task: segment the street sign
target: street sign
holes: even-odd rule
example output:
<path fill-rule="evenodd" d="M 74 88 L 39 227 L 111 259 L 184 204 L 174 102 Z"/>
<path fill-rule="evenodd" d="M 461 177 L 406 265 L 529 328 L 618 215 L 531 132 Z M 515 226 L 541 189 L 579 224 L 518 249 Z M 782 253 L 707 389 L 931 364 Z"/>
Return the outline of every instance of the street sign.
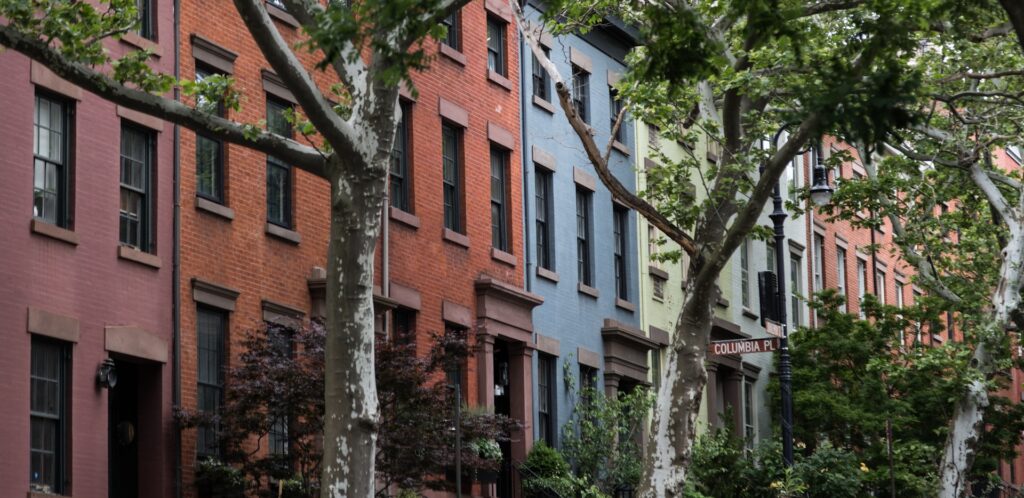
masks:
<path fill-rule="evenodd" d="M 782 337 L 783 333 L 783 329 L 781 324 L 773 320 L 769 320 L 765 319 L 765 327 L 768 334 L 777 337 Z"/>
<path fill-rule="evenodd" d="M 709 344 L 708 351 L 710 355 L 717 356 L 740 354 L 771 352 L 777 350 L 780 344 L 780 340 L 777 336 L 772 338 L 748 339 L 721 341 L 714 341 Z"/>

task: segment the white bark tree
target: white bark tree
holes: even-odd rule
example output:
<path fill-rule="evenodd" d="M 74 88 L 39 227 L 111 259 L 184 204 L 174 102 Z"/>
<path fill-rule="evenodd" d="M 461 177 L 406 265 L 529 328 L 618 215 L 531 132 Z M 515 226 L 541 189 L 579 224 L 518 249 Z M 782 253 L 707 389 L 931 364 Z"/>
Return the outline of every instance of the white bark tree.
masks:
<path fill-rule="evenodd" d="M 302 25 L 312 48 L 326 55 L 322 63 L 344 87 L 336 97 L 348 105 L 339 111 L 318 87 L 289 44 L 282 37 L 269 16 L 263 0 L 235 0 L 234 5 L 264 57 L 294 95 L 306 118 L 323 141 L 319 149 L 269 133 L 251 124 L 236 123 L 164 96 L 176 83 L 171 76 L 154 74 L 145 64 L 149 54 L 133 52 L 114 62 L 103 50 L 103 42 L 131 30 L 136 21 L 135 0 L 109 0 L 109 9 L 102 10 L 88 2 L 0 0 L 0 44 L 43 64 L 60 77 L 106 100 L 279 158 L 327 180 L 331 186 L 330 227 L 327 278 L 326 409 L 321 497 L 374 497 L 374 463 L 378 410 L 374 371 L 374 318 L 372 296 L 374 251 L 386 195 L 390 155 L 400 113 L 399 88 L 412 72 L 429 64 L 421 42 L 444 33 L 438 23 L 469 0 L 369 0 L 351 3 L 310 0 L 283 0 L 289 11 Z M 210 93 L 208 99 L 222 98 L 224 94 Z M 198 93 L 216 90 L 200 86 Z"/>
<path fill-rule="evenodd" d="M 1002 148 L 1020 145 L 1024 131 L 1020 124 L 1024 118 L 1024 56 L 1024 4 L 1001 0 L 1004 11 L 996 9 L 960 25 L 948 23 L 932 25 L 941 34 L 917 57 L 918 68 L 929 83 L 918 104 L 924 119 L 915 126 L 889 135 L 889 153 L 886 158 L 862 142 L 857 148 L 868 175 L 864 182 L 853 182 L 845 186 L 853 193 L 838 192 L 839 202 L 846 203 L 844 217 L 858 224 L 853 213 L 866 208 L 883 215 L 890 223 L 900 256 L 916 270 L 915 282 L 957 313 L 961 332 L 972 349 L 967 375 L 968 381 L 955 405 L 939 469 L 938 497 L 959 498 L 970 493 L 972 465 L 986 431 L 986 414 L 997 376 L 1012 367 L 1010 341 L 1024 326 L 1024 272 L 1024 188 L 1019 167 L 1003 168 L 992 157 Z M 936 203 L 950 204 L 957 213 L 936 213 Z M 952 229 L 957 232 L 955 244 L 949 244 Z"/>
<path fill-rule="evenodd" d="M 718 295 L 717 279 L 735 250 L 752 232 L 774 186 L 795 155 L 825 134 L 876 143 L 913 120 L 904 107 L 913 101 L 919 89 L 911 61 L 915 49 L 954 19 L 949 6 L 917 2 L 897 12 L 889 9 L 895 5 L 848 1 L 796 2 L 781 10 L 739 2 L 666 2 L 545 2 L 544 24 L 530 21 L 515 1 L 510 1 L 526 42 L 554 82 L 560 106 L 604 185 L 616 199 L 631 207 L 680 247 L 687 257 L 686 292 L 673 335 L 663 380 L 653 415 L 639 497 L 681 496 L 686 480 L 707 373 L 704 364 Z M 676 164 L 661 164 L 673 179 L 654 186 L 642 196 L 629 192 L 608 170 L 611 141 L 602 149 L 573 107 L 571 89 L 539 44 L 541 29 L 567 35 L 594 27 L 608 16 L 620 17 L 640 28 L 644 46 L 629 57 L 629 73 L 619 88 L 638 117 L 657 126 L 665 136 L 691 146 L 705 139 L 722 150 L 715 163 L 706 168 L 700 153 Z M 679 207 L 680 183 L 699 177 L 705 200 Z M 790 129 L 783 143 L 761 147 L 781 125 Z M 619 127 L 627 112 L 624 108 L 615 126 Z"/>

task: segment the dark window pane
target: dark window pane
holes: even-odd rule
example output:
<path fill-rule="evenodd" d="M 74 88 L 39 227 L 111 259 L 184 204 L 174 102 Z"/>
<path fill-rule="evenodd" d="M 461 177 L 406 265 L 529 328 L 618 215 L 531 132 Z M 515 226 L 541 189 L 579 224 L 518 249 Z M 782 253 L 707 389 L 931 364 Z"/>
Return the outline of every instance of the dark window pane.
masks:
<path fill-rule="evenodd" d="M 591 199 L 590 192 L 582 190 L 577 190 L 576 196 L 577 220 L 577 245 L 578 275 L 579 281 L 585 285 L 592 285 L 592 270 L 590 240 L 590 217 L 591 209 L 590 205 Z"/>
<path fill-rule="evenodd" d="M 487 39 L 488 61 L 488 68 L 503 76 L 507 76 L 505 46 L 505 31 L 506 27 L 504 23 L 489 17 L 487 23 Z"/>
<path fill-rule="evenodd" d="M 271 133 L 290 138 L 293 136 L 292 124 L 288 121 L 287 116 L 291 112 L 293 108 L 291 104 L 280 101 L 267 96 L 267 130 Z"/>
<path fill-rule="evenodd" d="M 410 200 L 410 161 L 409 140 L 411 120 L 411 105 L 403 102 L 401 106 L 402 116 L 398 124 L 391 158 L 390 177 L 390 188 L 391 206 L 411 213 Z"/>
<path fill-rule="evenodd" d="M 456 232 L 462 232 L 461 193 L 462 186 L 460 177 L 461 173 L 460 154 L 459 150 L 461 134 L 460 130 L 448 125 L 444 125 L 442 131 L 443 198 L 444 206 L 444 227 Z"/>
<path fill-rule="evenodd" d="M 609 131 L 613 130 L 619 114 L 622 111 L 623 105 L 622 101 L 618 98 L 618 92 L 613 88 L 609 88 L 609 96 L 610 124 Z M 619 128 L 615 134 L 614 139 L 621 143 L 625 143 L 625 129 L 628 121 L 624 118 Z"/>
<path fill-rule="evenodd" d="M 532 81 L 533 95 L 544 100 L 550 100 L 549 89 L 550 86 L 548 73 L 541 64 L 539 59 L 535 55 L 531 55 L 532 61 Z M 549 56 L 550 52 L 546 47 L 543 52 Z"/>
<path fill-rule="evenodd" d="M 628 299 L 628 289 L 629 285 L 626 259 L 628 244 L 628 211 L 617 207 L 614 210 L 614 224 L 613 231 L 615 276 L 617 297 L 624 300 Z"/>
<path fill-rule="evenodd" d="M 33 195 L 33 216 L 44 221 L 67 228 L 66 203 L 66 191 L 68 168 L 67 158 L 68 154 L 69 114 L 70 105 L 62 101 L 37 94 L 35 98 L 34 127 L 33 132 L 34 168 Z"/>
<path fill-rule="evenodd" d="M 506 201 L 507 189 L 506 185 L 507 165 L 507 151 L 491 148 L 491 202 L 492 236 L 492 246 L 503 251 L 509 251 Z"/>
<path fill-rule="evenodd" d="M 590 123 L 589 102 L 589 73 L 579 67 L 574 65 L 572 68 L 572 99 L 574 109 L 582 120 L 586 123 Z"/>
<path fill-rule="evenodd" d="M 197 372 L 198 410 L 206 412 L 216 412 L 222 404 L 225 361 L 225 341 L 227 318 L 224 312 L 202 307 L 197 309 Z M 216 427 L 200 427 L 197 433 L 197 454 L 202 455 L 215 455 L 219 453 L 219 447 Z"/>
<path fill-rule="evenodd" d="M 31 352 L 30 399 L 30 490 L 45 493 L 61 493 L 64 488 L 64 467 L 66 447 L 65 412 L 67 360 L 66 347 L 56 342 L 33 339 Z"/>
<path fill-rule="evenodd" d="M 150 178 L 152 165 L 151 134 L 147 132 L 128 125 L 122 125 L 121 142 L 121 193 L 119 230 L 121 243 L 144 251 L 150 250 L 149 236 L 151 232 L 150 225 L 152 217 L 150 213 L 151 199 L 151 183 Z"/>
<path fill-rule="evenodd" d="M 456 50 L 461 50 L 461 38 L 460 34 L 461 26 L 461 16 L 459 12 L 454 12 L 441 22 L 447 29 L 445 37 L 442 42 Z"/>
<path fill-rule="evenodd" d="M 291 227 L 291 168 L 279 162 L 273 158 L 268 158 L 267 167 L 267 221 L 274 224 L 285 227 Z"/>
<path fill-rule="evenodd" d="M 551 202 L 552 176 L 550 172 L 536 167 L 535 172 L 535 192 L 536 228 L 538 265 L 544 269 L 554 270 L 553 239 L 553 217 L 551 211 Z"/>
<path fill-rule="evenodd" d="M 140 36 L 147 39 L 153 40 L 155 37 L 154 22 L 154 18 L 152 10 L 152 0 L 136 0 L 138 19 L 137 31 Z"/>

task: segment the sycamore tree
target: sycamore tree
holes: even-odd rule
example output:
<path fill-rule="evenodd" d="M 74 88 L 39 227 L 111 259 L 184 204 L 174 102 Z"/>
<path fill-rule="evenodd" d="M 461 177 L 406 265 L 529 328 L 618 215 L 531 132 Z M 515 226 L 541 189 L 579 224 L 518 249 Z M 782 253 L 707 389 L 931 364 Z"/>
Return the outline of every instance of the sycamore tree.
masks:
<path fill-rule="evenodd" d="M 147 51 L 133 51 L 115 60 L 105 48 L 105 42 L 133 29 L 138 19 L 135 0 L 106 0 L 98 2 L 70 2 L 59 0 L 0 0 L 0 45 L 30 57 L 68 81 L 104 99 L 214 137 L 269 154 L 329 181 L 331 192 L 327 287 L 324 459 L 321 496 L 328 497 L 371 497 L 374 492 L 374 453 L 379 414 L 374 375 L 374 347 L 372 292 L 374 249 L 386 196 L 386 180 L 396 125 L 400 117 L 399 88 L 412 71 L 424 68 L 429 62 L 423 42 L 444 32 L 438 23 L 469 0 L 362 0 L 354 1 L 282 0 L 291 14 L 302 24 L 306 42 L 297 46 L 288 45 L 265 10 L 264 0 L 234 0 L 235 7 L 263 56 L 294 95 L 304 117 L 295 121 L 304 135 L 316 135 L 316 147 L 275 135 L 254 123 L 240 123 L 218 116 L 206 102 L 221 102 L 236 110 L 240 101 L 227 78 L 216 77 L 198 84 L 176 81 L 174 75 L 156 74 L 146 65 Z M 310 68 L 303 67 L 296 53 L 311 50 L 320 58 L 316 71 L 326 71 L 339 82 L 326 93 L 314 83 Z M 191 105 L 171 97 L 177 86 L 201 105 Z"/>
<path fill-rule="evenodd" d="M 1024 4 L 1001 0 L 1002 9 L 994 2 L 978 2 L 986 7 L 973 16 L 931 25 L 937 36 L 921 47 L 915 61 L 924 83 L 914 106 L 922 119 L 909 128 L 888 134 L 886 147 L 852 141 L 869 176 L 862 180 L 845 182 L 835 200 L 848 208 L 840 215 L 862 226 L 877 226 L 883 218 L 889 220 L 900 255 L 916 269 L 915 283 L 952 313 L 970 352 L 957 390 L 939 469 L 940 496 L 954 498 L 967 494 L 973 466 L 998 405 L 992 395 L 1014 362 L 1012 347 L 1024 323 L 1024 193 L 1019 162 L 1008 159 L 1002 151 L 1013 153 L 1022 142 L 1024 113 Z M 856 209 L 873 209 L 882 218 L 866 221 L 853 214 Z"/>
<path fill-rule="evenodd" d="M 779 177 L 801 151 L 827 134 L 872 144 L 922 119 L 913 104 L 921 93 L 921 70 L 914 62 L 919 47 L 929 42 L 939 29 L 980 12 L 989 18 L 994 7 L 983 2 L 883 0 L 821 0 L 685 2 L 681 1 L 545 2 L 542 22 L 531 19 L 512 1 L 524 38 L 555 84 L 560 105 L 600 178 L 616 199 L 634 209 L 680 248 L 687 266 L 684 298 L 674 331 L 663 382 L 655 405 L 639 496 L 680 496 L 690 463 L 697 418 L 707 375 L 704 365 L 715 305 L 719 296 L 716 280 L 738 246 L 751 234 Z M 628 113 L 658 127 L 663 137 L 685 144 L 692 154 L 680 162 L 665 159 L 649 173 L 649 190 L 638 195 L 628 191 L 608 170 L 611 143 L 601 147 L 573 107 L 572 90 L 538 44 L 541 31 L 565 34 L 586 32 L 609 18 L 618 18 L 639 27 L 642 44 L 627 57 L 628 72 L 616 89 L 626 101 L 615 128 Z"/>

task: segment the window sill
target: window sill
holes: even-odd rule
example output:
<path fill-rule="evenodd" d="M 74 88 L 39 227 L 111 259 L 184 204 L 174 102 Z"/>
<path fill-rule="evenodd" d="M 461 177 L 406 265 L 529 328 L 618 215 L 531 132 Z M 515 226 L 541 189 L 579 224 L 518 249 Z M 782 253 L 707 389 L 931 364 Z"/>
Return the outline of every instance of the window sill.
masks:
<path fill-rule="evenodd" d="M 560 279 L 557 273 L 551 270 L 538 266 L 536 270 L 536 274 L 537 276 L 548 280 L 554 283 L 558 283 Z"/>
<path fill-rule="evenodd" d="M 624 144 L 617 140 L 613 140 L 612 144 L 612 148 L 617 151 L 627 156 L 631 155 L 630 149 Z"/>
<path fill-rule="evenodd" d="M 716 305 L 724 308 L 728 308 L 730 306 L 730 302 L 726 299 L 722 297 L 719 297 L 716 303 Z"/>
<path fill-rule="evenodd" d="M 27 494 L 27 498 L 52 498 L 56 497 L 69 498 L 72 496 L 70 495 L 58 494 L 54 494 L 38 492 L 29 491 Z"/>
<path fill-rule="evenodd" d="M 298 232 L 267 222 L 265 228 L 265 233 L 290 243 L 297 245 L 301 243 L 301 236 Z"/>
<path fill-rule="evenodd" d="M 595 299 L 599 299 L 599 293 L 598 289 L 582 283 L 578 283 L 578 292 L 589 296 Z"/>
<path fill-rule="evenodd" d="M 500 74 L 493 70 L 488 69 L 488 80 L 504 88 L 509 91 L 513 90 L 512 89 L 512 84 L 510 80 L 506 77 Z"/>
<path fill-rule="evenodd" d="M 77 247 L 79 241 L 79 235 L 73 231 L 60 227 L 38 219 L 33 218 L 30 225 L 31 232 L 40 235 L 64 242 Z"/>
<path fill-rule="evenodd" d="M 945 340 L 941 335 L 937 334 L 931 334 L 931 338 L 933 342 L 937 342 L 941 344 L 945 342 Z"/>
<path fill-rule="evenodd" d="M 748 318 L 754 319 L 758 319 L 759 315 L 752 310 L 746 307 L 742 307 L 742 315 Z"/>
<path fill-rule="evenodd" d="M 461 52 L 443 42 L 439 42 L 439 51 L 440 53 L 461 66 L 466 66 L 467 62 L 466 56 Z"/>
<path fill-rule="evenodd" d="M 126 44 L 142 50 L 152 50 L 152 55 L 158 58 L 162 57 L 163 52 L 160 46 L 154 41 L 147 39 L 136 33 L 132 32 L 127 32 L 122 35 L 120 41 Z"/>
<path fill-rule="evenodd" d="M 492 259 L 511 266 L 515 267 L 517 264 L 517 260 L 516 256 L 500 249 L 492 247 L 491 255 Z"/>
<path fill-rule="evenodd" d="M 554 104 L 535 95 L 531 98 L 534 105 L 553 115 L 556 111 L 554 105 Z"/>
<path fill-rule="evenodd" d="M 162 260 L 158 256 L 148 253 L 139 250 L 128 246 L 120 245 L 118 248 L 118 258 L 130 261 L 156 269 L 160 269 L 162 265 Z"/>
<path fill-rule="evenodd" d="M 196 199 L 195 208 L 199 211 L 203 211 L 222 218 L 230 222 L 236 217 L 233 209 L 211 200 L 197 196 Z"/>
<path fill-rule="evenodd" d="M 389 215 L 391 219 L 403 224 L 413 229 L 418 229 L 420 226 L 420 221 L 417 216 L 401 209 L 389 206 Z"/>
<path fill-rule="evenodd" d="M 616 307 L 628 311 L 632 313 L 636 311 L 636 307 L 633 303 L 626 300 L 620 298 L 616 298 Z"/>
<path fill-rule="evenodd" d="M 450 229 L 445 228 L 443 232 L 443 240 L 468 249 L 470 245 L 470 242 L 468 236 L 454 231 Z"/>
<path fill-rule="evenodd" d="M 266 6 L 267 11 L 270 16 L 293 28 L 298 28 L 300 23 L 290 14 L 286 11 L 278 7 L 268 3 Z"/>

